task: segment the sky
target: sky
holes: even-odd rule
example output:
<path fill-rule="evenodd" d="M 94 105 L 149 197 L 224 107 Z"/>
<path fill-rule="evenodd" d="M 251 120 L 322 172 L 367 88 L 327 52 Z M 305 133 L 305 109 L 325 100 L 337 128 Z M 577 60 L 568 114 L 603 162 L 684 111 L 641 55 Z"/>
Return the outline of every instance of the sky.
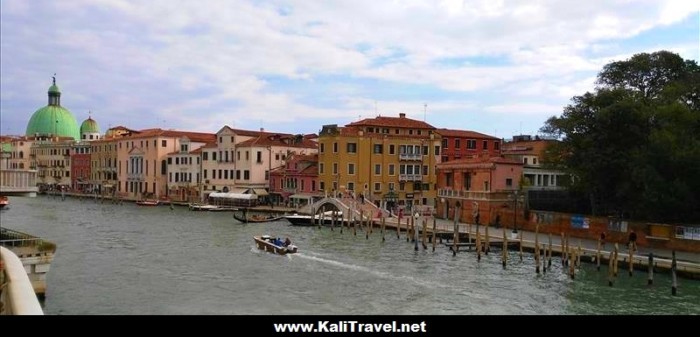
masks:
<path fill-rule="evenodd" d="M 0 135 L 22 135 L 33 112 L 47 104 L 47 91 L 54 73 L 62 93 L 61 102 L 81 122 L 91 114 L 104 132 L 110 126 L 122 125 L 133 129 L 160 128 L 214 133 L 226 124 L 235 128 L 293 133 L 318 133 L 324 124 L 344 125 L 360 119 L 406 113 L 408 117 L 423 120 L 436 127 L 477 131 L 505 139 L 517 134 L 535 134 L 550 116 L 559 115 L 572 97 L 595 89 L 595 77 L 605 64 L 645 52 L 669 50 L 686 59 L 700 61 L 700 18 L 698 1 L 679 0 L 529 1 L 478 0 L 472 1 L 448 0 L 336 0 L 332 1 L 156 0 L 143 1 L 97 0 L 44 1 L 2 0 L 0 7 Z"/>

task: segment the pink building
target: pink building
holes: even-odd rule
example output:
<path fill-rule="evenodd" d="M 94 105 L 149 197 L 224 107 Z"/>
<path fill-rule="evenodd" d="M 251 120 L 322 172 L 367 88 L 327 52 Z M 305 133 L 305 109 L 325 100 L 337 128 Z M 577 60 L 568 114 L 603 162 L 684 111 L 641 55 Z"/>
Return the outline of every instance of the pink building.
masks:
<path fill-rule="evenodd" d="M 451 161 L 437 164 L 437 184 L 439 201 L 436 213 L 446 218 L 452 218 L 456 208 L 461 210 L 460 220 L 467 222 L 476 222 L 474 216 L 478 211 L 480 223 L 492 222 L 501 208 L 510 206 L 511 194 L 519 189 L 520 181 L 523 171 L 523 164 L 518 161 L 501 157 L 478 157 Z"/>
<path fill-rule="evenodd" d="M 318 154 L 312 155 L 291 155 L 287 160 L 284 166 L 274 169 L 271 173 L 270 190 L 273 197 L 277 202 L 293 205 L 305 204 L 317 197 L 323 197 L 319 190 L 318 179 Z"/>

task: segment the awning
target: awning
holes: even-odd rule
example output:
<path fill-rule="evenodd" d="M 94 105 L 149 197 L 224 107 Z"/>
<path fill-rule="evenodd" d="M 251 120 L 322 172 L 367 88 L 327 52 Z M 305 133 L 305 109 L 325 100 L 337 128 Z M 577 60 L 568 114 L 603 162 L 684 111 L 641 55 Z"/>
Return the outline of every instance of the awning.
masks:
<path fill-rule="evenodd" d="M 228 193 L 218 192 L 214 192 L 207 195 L 211 198 L 220 198 L 231 199 L 252 200 L 257 199 L 257 196 L 253 194 L 230 193 Z"/>
<path fill-rule="evenodd" d="M 267 190 L 262 189 L 253 189 L 254 194 L 255 194 L 259 196 L 266 196 L 270 194 L 266 191 Z"/>
<path fill-rule="evenodd" d="M 314 196 L 315 195 L 305 194 L 295 194 L 288 197 L 291 199 L 312 199 Z"/>

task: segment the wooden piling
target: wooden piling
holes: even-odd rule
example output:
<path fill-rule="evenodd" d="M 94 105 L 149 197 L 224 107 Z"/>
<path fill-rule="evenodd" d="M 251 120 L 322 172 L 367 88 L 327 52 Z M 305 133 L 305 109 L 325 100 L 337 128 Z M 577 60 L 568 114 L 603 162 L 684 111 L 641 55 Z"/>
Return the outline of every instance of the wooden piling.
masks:
<path fill-rule="evenodd" d="M 487 222 L 485 225 L 485 241 L 484 254 L 487 256 L 490 250 L 490 246 L 489 229 L 489 225 Z"/>
<path fill-rule="evenodd" d="M 397 226 L 396 231 L 397 239 L 400 239 L 401 225 L 401 217 L 397 218 Z"/>
<path fill-rule="evenodd" d="M 414 247 L 414 251 L 418 251 L 419 250 L 418 245 L 419 240 L 418 235 L 418 228 L 419 224 L 418 223 L 418 219 L 416 218 L 414 222 L 412 219 L 413 227 L 413 237 Z"/>
<path fill-rule="evenodd" d="M 507 240 L 507 231 L 504 226 L 503 231 L 503 239 L 502 258 L 502 264 L 503 268 L 506 268 L 507 262 L 508 245 Z"/>
<path fill-rule="evenodd" d="M 550 232 L 548 235 L 549 252 L 548 259 L 548 267 L 551 267 L 552 261 L 552 236 Z"/>
<path fill-rule="evenodd" d="M 422 245 L 424 250 L 427 250 L 427 219 L 423 219 L 422 224 Z"/>
<path fill-rule="evenodd" d="M 433 223 L 432 240 L 431 238 L 432 246 L 432 250 L 434 253 L 436 246 L 436 237 L 437 233 L 436 228 L 436 219 L 433 215 Z"/>
<path fill-rule="evenodd" d="M 459 226 L 457 220 L 458 219 L 457 210 L 455 210 L 455 215 L 453 224 L 454 228 L 453 235 L 453 244 L 452 248 L 453 252 L 453 256 L 455 256 L 457 252 L 458 246 L 457 248 L 457 243 L 459 235 Z"/>
<path fill-rule="evenodd" d="M 478 230 L 478 226 L 477 228 L 476 237 L 476 247 L 477 257 L 477 261 L 480 261 L 481 257 L 481 236 Z"/>
<path fill-rule="evenodd" d="M 653 285 L 653 254 L 651 251 L 648 256 L 648 285 Z"/>
<path fill-rule="evenodd" d="M 600 271 L 600 267 L 601 251 L 601 240 L 599 237 L 597 244 L 596 261 L 596 265 L 597 271 Z"/>
<path fill-rule="evenodd" d="M 630 244 L 628 248 L 629 262 L 629 276 L 632 277 L 633 275 L 633 267 L 634 263 L 633 258 L 634 253 L 633 246 Z"/>
<path fill-rule="evenodd" d="M 677 295 L 677 277 L 676 273 L 677 267 L 676 254 L 674 249 L 672 252 L 672 263 L 671 267 L 672 285 L 672 295 L 675 296 Z"/>
<path fill-rule="evenodd" d="M 609 255 L 609 263 L 608 276 L 609 286 L 612 287 L 613 285 L 614 280 L 613 267 L 614 263 L 613 261 L 614 257 L 614 253 L 612 250 Z"/>
<path fill-rule="evenodd" d="M 563 267 L 566 266 L 566 259 L 565 261 L 566 256 L 565 251 L 566 250 L 565 243 L 564 234 L 565 233 L 561 232 L 560 243 L 561 261 Z"/>
<path fill-rule="evenodd" d="M 576 256 L 576 251 L 573 249 L 571 249 L 571 254 L 573 262 L 574 261 L 573 263 L 569 263 L 569 274 L 571 279 L 575 279 L 575 274 Z"/>
<path fill-rule="evenodd" d="M 353 235 L 356 236 L 357 232 L 356 231 L 357 220 L 354 214 L 353 216 L 352 227 L 353 231 Z"/>
<path fill-rule="evenodd" d="M 618 273 L 618 252 L 619 248 L 617 242 L 614 247 L 614 256 L 613 269 L 613 273 L 614 277 L 617 277 Z"/>
<path fill-rule="evenodd" d="M 534 247 L 535 261 L 536 266 L 535 270 L 538 275 L 540 274 L 540 261 L 539 244 L 536 238 L 536 242 Z"/>
<path fill-rule="evenodd" d="M 413 218 L 412 216 L 409 216 L 405 219 L 407 219 L 407 233 L 406 240 L 408 243 L 413 236 L 411 230 L 412 230 Z"/>
<path fill-rule="evenodd" d="M 523 259 L 523 235 L 522 230 L 519 234 L 519 256 L 521 262 Z"/>
<path fill-rule="evenodd" d="M 385 239 L 385 218 L 382 214 L 381 221 L 381 228 L 382 240 L 384 243 Z"/>

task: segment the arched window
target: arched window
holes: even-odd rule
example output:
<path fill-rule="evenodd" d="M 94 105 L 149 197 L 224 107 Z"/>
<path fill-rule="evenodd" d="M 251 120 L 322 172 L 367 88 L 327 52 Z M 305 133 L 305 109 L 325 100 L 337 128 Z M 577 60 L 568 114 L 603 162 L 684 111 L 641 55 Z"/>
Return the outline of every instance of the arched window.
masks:
<path fill-rule="evenodd" d="M 19 154 L 19 158 L 23 158 L 23 151 L 20 151 Z"/>
<path fill-rule="evenodd" d="M 20 169 L 24 169 L 24 163 L 19 163 L 19 167 Z"/>
<path fill-rule="evenodd" d="M 82 138 L 83 140 L 86 139 L 86 135 L 84 134 L 82 134 Z"/>

